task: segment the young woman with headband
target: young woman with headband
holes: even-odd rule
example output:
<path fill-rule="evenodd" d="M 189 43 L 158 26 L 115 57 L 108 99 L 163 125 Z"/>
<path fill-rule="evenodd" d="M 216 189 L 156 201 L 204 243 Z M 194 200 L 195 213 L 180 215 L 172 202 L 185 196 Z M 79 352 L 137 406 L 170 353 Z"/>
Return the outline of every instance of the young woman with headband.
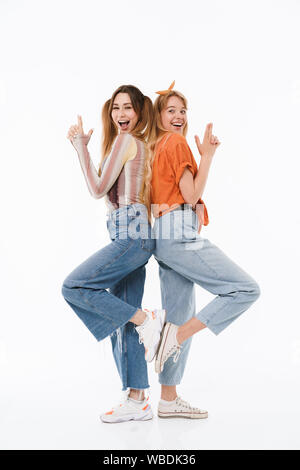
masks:
<path fill-rule="evenodd" d="M 217 137 L 212 134 L 212 123 L 207 124 L 202 144 L 198 136 L 195 137 L 201 160 L 198 168 L 185 137 L 187 132 L 187 100 L 183 95 L 173 89 L 174 81 L 168 90 L 160 91 L 154 105 L 154 125 L 152 139 L 152 201 L 155 218 L 154 230 L 156 239 L 156 248 L 154 254 L 159 264 L 162 300 L 162 304 L 167 313 L 167 322 L 163 330 L 161 342 L 156 356 L 155 369 L 159 374 L 159 381 L 161 385 L 161 398 L 158 408 L 158 416 L 165 418 L 173 417 L 204 418 L 208 416 L 207 411 L 195 408 L 177 396 L 176 386 L 181 382 L 193 334 L 207 327 L 217 336 L 252 305 L 261 293 L 255 280 L 230 259 L 215 245 L 199 234 L 202 226 L 209 223 L 207 210 L 202 198 L 213 156 L 220 143 Z M 217 296 L 196 314 L 194 284 L 199 285 Z"/>
<path fill-rule="evenodd" d="M 150 404 L 143 391 L 149 387 L 146 362 L 154 359 L 166 313 L 162 310 L 147 311 L 141 309 L 145 278 L 145 267 L 155 247 L 155 240 L 151 237 L 150 186 L 151 170 L 147 148 L 147 143 L 153 119 L 153 106 L 151 100 L 132 84 L 119 87 L 104 105 L 102 112 L 103 132 L 102 158 L 98 174 L 93 164 L 87 146 L 93 131 L 84 134 L 82 119 L 79 115 L 77 125 L 71 125 L 67 136 L 76 150 L 89 191 L 93 197 L 98 198 L 105 196 L 108 207 L 107 227 L 112 242 L 91 256 L 66 277 L 62 287 L 62 293 L 66 301 L 98 341 L 110 335 L 115 360 L 124 390 L 130 389 L 124 403 L 101 415 L 102 422 L 117 422 L 131 420 L 148 420 L 153 416 Z"/>

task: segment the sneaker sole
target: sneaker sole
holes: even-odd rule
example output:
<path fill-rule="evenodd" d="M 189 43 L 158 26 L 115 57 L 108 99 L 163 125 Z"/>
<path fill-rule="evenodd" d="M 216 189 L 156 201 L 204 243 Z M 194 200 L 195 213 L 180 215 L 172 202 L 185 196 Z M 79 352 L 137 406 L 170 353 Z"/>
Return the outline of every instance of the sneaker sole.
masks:
<path fill-rule="evenodd" d="M 109 418 L 103 419 L 103 417 L 101 415 L 100 418 L 102 422 L 110 424 L 117 423 L 125 422 L 133 420 L 136 421 L 144 421 L 149 420 L 153 418 L 153 414 L 152 409 L 145 414 L 141 416 L 142 415 L 130 415 L 124 416 L 117 418 L 114 420 L 109 420 Z"/>
<path fill-rule="evenodd" d="M 162 334 L 160 343 L 158 347 L 157 352 L 155 364 L 155 372 L 157 373 L 161 373 L 163 369 L 164 365 L 165 364 L 161 364 L 162 354 L 163 356 L 164 349 L 169 331 L 171 325 L 168 325 L 168 327 L 164 327 L 163 334 Z"/>
<path fill-rule="evenodd" d="M 161 342 L 161 337 L 160 340 L 156 349 L 150 356 L 148 350 L 146 354 L 145 355 L 145 359 L 147 362 L 151 362 L 153 361 L 155 357 Z M 164 325 L 166 317 L 166 312 L 164 309 L 159 311 L 160 313 L 163 312 L 162 316 L 160 316 L 160 319 L 162 328 L 162 330 Z"/>
<path fill-rule="evenodd" d="M 166 413 L 162 414 L 158 412 L 158 417 L 163 419 L 174 418 L 196 419 L 203 419 L 208 418 L 208 413 L 194 414 L 180 413 Z"/>

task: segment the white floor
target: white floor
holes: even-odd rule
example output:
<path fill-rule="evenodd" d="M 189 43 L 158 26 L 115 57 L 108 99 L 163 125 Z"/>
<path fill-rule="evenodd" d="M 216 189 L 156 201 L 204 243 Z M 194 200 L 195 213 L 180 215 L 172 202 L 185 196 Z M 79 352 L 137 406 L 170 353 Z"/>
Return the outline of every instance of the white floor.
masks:
<path fill-rule="evenodd" d="M 103 424 L 98 417 L 100 411 L 105 411 L 112 405 L 108 399 L 102 405 L 93 392 L 88 398 L 86 389 L 62 390 L 54 397 L 45 392 L 42 397 L 27 396 L 15 406 L 8 401 L 1 418 L 2 424 L 1 449 L 145 449 L 300 449 L 299 423 L 300 413 L 296 413 L 279 404 L 272 410 L 262 411 L 255 407 L 255 401 L 252 402 L 252 406 L 244 410 L 236 410 L 236 398 L 229 399 L 223 395 L 223 401 L 217 403 L 205 397 L 206 407 L 210 412 L 207 420 L 190 420 L 178 419 L 162 420 L 155 416 L 153 420 L 146 422 L 132 422 L 116 424 Z"/>
<path fill-rule="evenodd" d="M 268 357 L 261 359 L 246 343 L 241 350 L 242 339 L 234 332 L 217 340 L 208 332 L 203 334 L 202 340 L 193 342 L 191 358 L 186 370 L 184 384 L 179 387 L 179 394 L 194 405 L 208 410 L 210 416 L 204 420 L 192 420 L 178 419 L 162 420 L 156 416 L 150 422 L 130 422 L 113 425 L 101 423 L 99 413 L 109 410 L 121 397 L 119 380 L 111 356 L 109 343 L 99 344 L 90 341 L 88 335 L 78 335 L 78 345 L 63 349 L 63 342 L 57 341 L 52 352 L 41 354 L 41 344 L 39 344 L 39 354 L 33 355 L 24 343 L 24 350 L 12 355 L 11 351 L 6 352 L 10 360 L 2 361 L 3 383 L 1 390 L 1 423 L 0 449 L 210 449 L 300 449 L 299 364 L 290 363 L 289 369 L 277 361 L 277 369 L 268 366 Z M 159 386 L 151 363 L 149 371 L 149 379 L 151 384 L 150 399 L 155 412 L 159 394 Z M 235 346 L 240 349 L 238 359 L 234 362 L 235 349 L 229 351 L 223 346 L 232 342 L 235 335 Z"/>

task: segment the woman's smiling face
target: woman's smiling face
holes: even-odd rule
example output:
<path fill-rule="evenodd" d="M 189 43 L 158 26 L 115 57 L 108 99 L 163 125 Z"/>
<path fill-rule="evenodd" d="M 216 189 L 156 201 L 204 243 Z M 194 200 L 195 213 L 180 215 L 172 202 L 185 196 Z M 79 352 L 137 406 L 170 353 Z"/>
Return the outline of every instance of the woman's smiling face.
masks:
<path fill-rule="evenodd" d="M 116 96 L 113 103 L 112 109 L 111 116 L 114 122 L 120 131 L 120 133 L 130 133 L 134 128 L 138 120 L 138 117 L 132 105 L 130 97 L 128 93 L 123 93 L 119 92 Z"/>
<path fill-rule="evenodd" d="M 165 108 L 161 112 L 161 121 L 163 128 L 168 131 L 177 133 L 182 134 L 184 127 L 187 122 L 186 108 L 181 98 L 177 96 L 171 96 L 168 100 Z"/>

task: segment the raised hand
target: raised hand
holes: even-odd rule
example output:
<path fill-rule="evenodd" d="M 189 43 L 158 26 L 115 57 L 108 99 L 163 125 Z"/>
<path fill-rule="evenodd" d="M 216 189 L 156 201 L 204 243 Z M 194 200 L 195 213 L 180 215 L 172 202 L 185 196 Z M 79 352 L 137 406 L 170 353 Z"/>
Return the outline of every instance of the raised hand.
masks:
<path fill-rule="evenodd" d="M 221 143 L 216 136 L 212 135 L 212 129 L 213 125 L 214 124 L 210 123 L 206 126 L 202 144 L 197 134 L 195 137 L 195 141 L 199 152 L 201 156 L 204 156 L 213 157 L 214 154 L 216 150 L 220 144 Z"/>
<path fill-rule="evenodd" d="M 79 139 L 86 145 L 87 145 L 93 132 L 93 128 L 89 130 L 88 134 L 84 134 L 82 119 L 82 118 L 79 114 L 77 117 L 77 125 L 74 125 L 70 126 L 67 137 L 75 148 L 76 141 Z"/>

